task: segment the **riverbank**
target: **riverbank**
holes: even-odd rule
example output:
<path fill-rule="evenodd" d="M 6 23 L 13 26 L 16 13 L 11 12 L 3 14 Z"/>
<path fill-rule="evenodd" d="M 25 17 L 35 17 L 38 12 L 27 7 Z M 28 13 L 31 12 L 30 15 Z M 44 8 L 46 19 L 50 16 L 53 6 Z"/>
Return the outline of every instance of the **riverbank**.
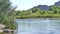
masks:
<path fill-rule="evenodd" d="M 16 16 L 17 19 L 23 19 L 34 18 L 60 18 L 60 16 L 58 15 L 38 15 L 34 16 L 30 15 L 31 16 Z"/>
<path fill-rule="evenodd" d="M 17 11 L 16 12 L 16 18 L 19 19 L 32 18 L 60 18 L 60 6 L 51 6 L 49 10 L 42 10 L 38 8 L 34 8 L 29 10 L 28 8 L 28 10 L 24 10 L 20 11 L 21 10 Z"/>
<path fill-rule="evenodd" d="M 0 33 L 1 34 L 14 34 L 12 33 L 7 33 L 1 32 L 3 33 Z"/>
<path fill-rule="evenodd" d="M 0 34 L 5 34 L 3 32 L 1 33 Z"/>

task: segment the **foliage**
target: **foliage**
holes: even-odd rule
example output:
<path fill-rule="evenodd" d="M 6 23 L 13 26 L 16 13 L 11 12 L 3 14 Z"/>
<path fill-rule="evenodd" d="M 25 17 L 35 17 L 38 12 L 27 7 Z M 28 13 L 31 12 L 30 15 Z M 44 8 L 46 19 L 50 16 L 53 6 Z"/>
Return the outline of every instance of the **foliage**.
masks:
<path fill-rule="evenodd" d="M 16 23 L 15 25 L 14 20 L 13 21 L 11 17 L 10 19 L 10 15 L 12 17 L 14 13 L 14 15 L 16 14 L 12 11 L 14 10 L 11 5 L 11 2 L 8 0 L 0 0 L 0 23 L 7 25 L 6 26 L 6 28 L 13 29 L 17 28 L 16 27 Z"/>
<path fill-rule="evenodd" d="M 20 11 L 21 10 L 17 11 L 16 12 L 16 17 L 19 18 L 33 18 L 37 17 L 41 18 L 39 17 L 44 18 L 60 18 L 60 6 L 51 6 L 49 10 L 42 10 L 38 8 L 34 8 L 29 10 L 28 12 L 28 10 L 24 10 Z"/>

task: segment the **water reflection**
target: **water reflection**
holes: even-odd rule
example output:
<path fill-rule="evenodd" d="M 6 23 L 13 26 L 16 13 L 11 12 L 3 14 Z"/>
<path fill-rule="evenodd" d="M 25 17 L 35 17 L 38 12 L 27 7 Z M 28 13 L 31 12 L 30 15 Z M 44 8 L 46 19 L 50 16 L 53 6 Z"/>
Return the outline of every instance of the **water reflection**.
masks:
<path fill-rule="evenodd" d="M 18 24 L 18 30 L 17 34 L 60 34 L 60 20 L 56 19 L 58 20 L 53 19 L 55 20 L 49 19 L 43 19 L 38 18 L 34 19 L 17 19 L 16 21 Z"/>

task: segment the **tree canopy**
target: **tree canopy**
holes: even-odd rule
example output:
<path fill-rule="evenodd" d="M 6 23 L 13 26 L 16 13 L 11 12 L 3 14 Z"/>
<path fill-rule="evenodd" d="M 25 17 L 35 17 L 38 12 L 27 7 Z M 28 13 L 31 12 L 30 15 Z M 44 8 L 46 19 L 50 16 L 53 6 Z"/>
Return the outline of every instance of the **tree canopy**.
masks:
<path fill-rule="evenodd" d="M 13 19 L 9 17 L 11 16 L 8 15 L 13 15 L 12 11 L 13 13 L 14 11 L 13 12 L 14 8 L 13 10 L 10 0 L 0 0 L 0 23 L 5 24 L 6 25 L 6 29 L 7 28 L 13 29 L 17 27 L 16 26 Z"/>
<path fill-rule="evenodd" d="M 44 17 L 45 18 L 46 17 L 46 18 L 52 18 L 52 17 L 55 18 L 55 17 L 57 18 L 60 17 L 60 6 L 50 6 L 50 9 L 49 10 L 42 10 L 38 8 L 28 9 L 28 10 L 16 11 L 16 14 L 17 16 L 16 16 L 17 18 L 32 18 L 32 17 Z M 29 10 L 29 11 L 28 11 Z"/>

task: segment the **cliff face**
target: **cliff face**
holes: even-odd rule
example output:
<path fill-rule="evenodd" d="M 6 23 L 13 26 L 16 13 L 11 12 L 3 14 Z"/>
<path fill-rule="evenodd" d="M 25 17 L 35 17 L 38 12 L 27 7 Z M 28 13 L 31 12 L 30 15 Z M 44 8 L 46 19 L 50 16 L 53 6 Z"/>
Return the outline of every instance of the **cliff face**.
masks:
<path fill-rule="evenodd" d="M 32 8 L 39 8 L 43 10 L 47 10 L 51 7 L 50 6 L 44 5 L 39 5 Z M 57 2 L 52 6 L 60 6 L 60 1 L 59 1 Z"/>

